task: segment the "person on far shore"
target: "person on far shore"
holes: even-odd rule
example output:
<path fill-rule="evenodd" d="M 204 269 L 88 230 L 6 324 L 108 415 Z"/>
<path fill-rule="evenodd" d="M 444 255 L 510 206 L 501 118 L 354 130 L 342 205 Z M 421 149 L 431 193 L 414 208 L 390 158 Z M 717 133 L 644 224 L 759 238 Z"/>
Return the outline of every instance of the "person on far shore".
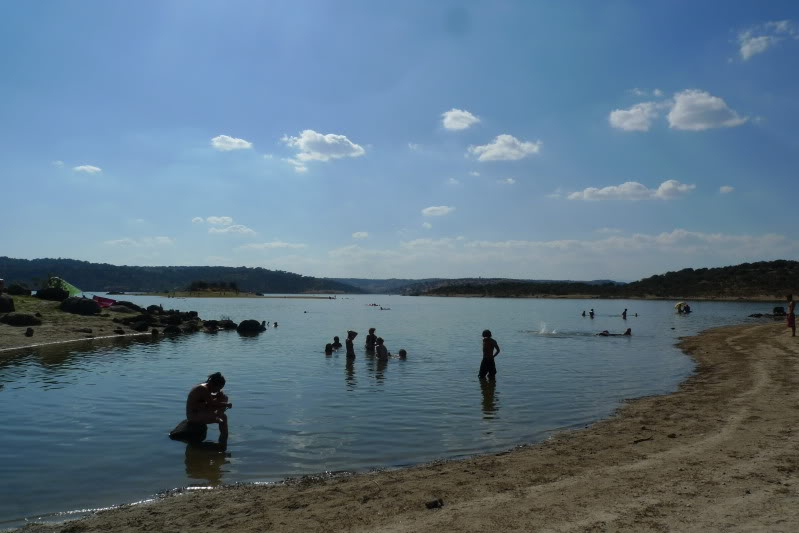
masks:
<path fill-rule="evenodd" d="M 390 354 L 387 349 L 384 343 L 384 339 L 381 337 L 376 338 L 376 355 L 380 358 L 388 358 Z"/>
<path fill-rule="evenodd" d="M 341 349 L 342 345 L 338 336 L 334 336 L 332 347 L 335 350 Z"/>
<path fill-rule="evenodd" d="M 500 351 L 500 348 L 497 342 L 492 337 L 491 331 L 487 329 L 482 332 L 483 342 L 483 356 L 478 375 L 479 379 L 485 379 L 487 375 L 489 379 L 494 379 L 496 375 L 495 357 L 499 355 Z"/>
<path fill-rule="evenodd" d="M 623 321 L 627 319 L 627 309 L 626 307 L 622 314 Z"/>
<path fill-rule="evenodd" d="M 232 408 L 232 404 L 228 402 L 228 397 L 221 391 L 226 382 L 220 371 L 208 376 L 206 381 L 193 387 L 187 398 L 186 407 L 186 419 L 190 422 L 194 422 L 206 424 L 219 424 L 220 440 L 226 440 L 228 436 L 228 420 L 225 410 Z"/>
<path fill-rule="evenodd" d="M 796 329 L 795 302 L 793 298 L 792 294 L 787 294 L 787 325 L 792 331 L 792 336 L 795 337 L 796 335 Z"/>
<path fill-rule="evenodd" d="M 375 350 L 375 345 L 377 340 L 377 336 L 375 334 L 375 328 L 369 328 L 369 332 L 365 339 L 365 347 L 367 351 Z"/>
<path fill-rule="evenodd" d="M 349 330 L 347 338 L 345 341 L 346 349 L 346 356 L 354 358 L 355 356 L 353 341 L 358 334 L 357 332 Z"/>

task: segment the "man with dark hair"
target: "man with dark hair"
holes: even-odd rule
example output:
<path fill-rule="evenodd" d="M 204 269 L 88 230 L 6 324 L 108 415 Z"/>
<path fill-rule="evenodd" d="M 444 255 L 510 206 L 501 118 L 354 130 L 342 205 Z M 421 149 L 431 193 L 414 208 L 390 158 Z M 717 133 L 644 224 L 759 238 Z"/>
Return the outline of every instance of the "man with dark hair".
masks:
<path fill-rule="evenodd" d="M 796 337 L 796 328 L 795 305 L 796 303 L 793 299 L 792 294 L 788 294 L 786 299 L 788 303 L 787 316 L 787 325 L 792 331 L 792 336 Z"/>
<path fill-rule="evenodd" d="M 351 358 L 355 358 L 354 346 L 353 342 L 358 333 L 351 330 L 347 332 L 347 339 L 345 340 L 346 352 L 346 356 Z"/>
<path fill-rule="evenodd" d="M 226 439 L 228 435 L 227 415 L 225 413 L 226 409 L 232 408 L 232 404 L 228 402 L 228 397 L 221 391 L 226 382 L 221 373 L 217 372 L 208 376 L 206 382 L 194 386 L 188 396 L 186 406 L 186 419 L 190 422 L 219 425 L 220 439 Z"/>
<path fill-rule="evenodd" d="M 485 379 L 486 375 L 493 380 L 496 374 L 495 357 L 501 352 L 497 342 L 492 337 L 491 331 L 487 329 L 482 332 L 483 342 L 483 357 L 478 375 L 479 379 Z"/>

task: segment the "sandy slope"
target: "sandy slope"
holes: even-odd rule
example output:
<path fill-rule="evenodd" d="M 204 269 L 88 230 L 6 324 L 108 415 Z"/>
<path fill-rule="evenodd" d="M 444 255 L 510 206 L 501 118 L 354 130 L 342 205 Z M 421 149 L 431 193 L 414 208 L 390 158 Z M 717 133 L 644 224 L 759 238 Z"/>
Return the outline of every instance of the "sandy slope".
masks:
<path fill-rule="evenodd" d="M 400 470 L 317 481 L 306 480 L 273 487 L 242 486 L 169 497 L 157 503 L 121 508 L 55 527 L 27 526 L 25 532 L 242 531 L 384 531 L 388 532 L 467 531 L 799 531 L 798 479 L 799 459 L 799 377 L 799 338 L 791 338 L 783 324 L 721 327 L 684 340 L 681 346 L 699 361 L 698 372 L 674 394 L 640 399 L 625 405 L 614 418 L 597 423 L 589 429 L 559 435 L 545 443 L 501 454 Z M 444 507 L 428 511 L 424 502 L 442 498 Z"/>

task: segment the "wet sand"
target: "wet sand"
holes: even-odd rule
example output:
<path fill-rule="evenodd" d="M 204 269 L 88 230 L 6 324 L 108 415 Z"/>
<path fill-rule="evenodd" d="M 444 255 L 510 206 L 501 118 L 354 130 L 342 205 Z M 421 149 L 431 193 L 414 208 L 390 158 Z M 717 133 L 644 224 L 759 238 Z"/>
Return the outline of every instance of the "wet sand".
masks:
<path fill-rule="evenodd" d="M 680 346 L 697 360 L 697 372 L 673 394 L 641 398 L 627 403 L 614 416 L 582 430 L 558 434 L 547 442 L 502 453 L 376 473 L 317 479 L 307 478 L 272 486 L 237 486 L 178 494 L 153 503 L 123 507 L 59 525 L 27 525 L 24 532 L 217 532 L 221 530 L 238 532 L 377 531 L 393 532 L 490 531 L 786 531 L 799 531 L 799 376 L 799 338 L 792 338 L 784 323 L 718 327 L 682 341 Z M 428 509 L 425 503 L 441 499 L 443 507 Z"/>

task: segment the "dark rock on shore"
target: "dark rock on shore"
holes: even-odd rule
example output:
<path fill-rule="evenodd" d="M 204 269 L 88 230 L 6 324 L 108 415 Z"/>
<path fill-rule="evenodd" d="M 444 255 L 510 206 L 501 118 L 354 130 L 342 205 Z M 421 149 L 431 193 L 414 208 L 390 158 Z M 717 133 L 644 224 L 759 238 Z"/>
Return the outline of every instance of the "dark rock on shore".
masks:
<path fill-rule="evenodd" d="M 121 301 L 117 301 L 115 305 L 125 306 L 126 307 L 140 313 L 145 312 L 145 309 L 140 306 L 134 303 L 127 301 L 123 301 L 119 300 Z"/>
<path fill-rule="evenodd" d="M 202 423 L 190 422 L 185 419 L 177 425 L 169 434 L 170 439 L 188 442 L 202 442 L 207 437 L 207 425 Z"/>
<path fill-rule="evenodd" d="M 225 330 L 237 329 L 238 325 L 238 324 L 229 319 L 223 319 L 225 320 L 220 320 L 218 323 L 218 327 Z"/>
<path fill-rule="evenodd" d="M 92 299 L 76 297 L 69 297 L 60 304 L 59 308 L 63 311 L 75 314 L 90 316 L 100 314 L 101 309 L 98 303 Z"/>
<path fill-rule="evenodd" d="M 31 290 L 24 287 L 18 284 L 13 284 L 8 287 L 7 292 L 9 295 L 30 296 L 31 294 Z"/>
<path fill-rule="evenodd" d="M 33 328 L 28 327 L 26 330 L 25 335 L 27 337 L 31 337 L 34 335 L 34 331 Z"/>
<path fill-rule="evenodd" d="M 35 297 L 45 300 L 52 301 L 62 301 L 66 300 L 69 296 L 69 292 L 64 289 L 51 287 L 50 287 L 37 290 Z"/>
<path fill-rule="evenodd" d="M 0 317 L 0 322 L 4 323 L 11 326 L 23 327 L 28 326 L 37 326 L 42 324 L 42 321 L 34 316 L 29 314 L 19 313 L 9 313 Z"/>
<path fill-rule="evenodd" d="M 6 313 L 15 311 L 15 306 L 13 298 L 9 296 L 4 294 L 0 294 L 0 313 Z"/>
<path fill-rule="evenodd" d="M 237 328 L 237 332 L 241 335 L 256 335 L 266 330 L 265 324 L 256 320 L 249 319 L 251 320 L 245 320 L 240 323 Z"/>
<path fill-rule="evenodd" d="M 118 303 L 113 305 L 112 305 L 107 308 L 109 311 L 121 313 L 137 313 L 137 311 L 125 305 L 122 305 Z"/>
<path fill-rule="evenodd" d="M 163 333 L 169 335 L 173 335 L 180 334 L 182 333 L 181 328 L 175 325 L 168 325 L 163 329 Z"/>

